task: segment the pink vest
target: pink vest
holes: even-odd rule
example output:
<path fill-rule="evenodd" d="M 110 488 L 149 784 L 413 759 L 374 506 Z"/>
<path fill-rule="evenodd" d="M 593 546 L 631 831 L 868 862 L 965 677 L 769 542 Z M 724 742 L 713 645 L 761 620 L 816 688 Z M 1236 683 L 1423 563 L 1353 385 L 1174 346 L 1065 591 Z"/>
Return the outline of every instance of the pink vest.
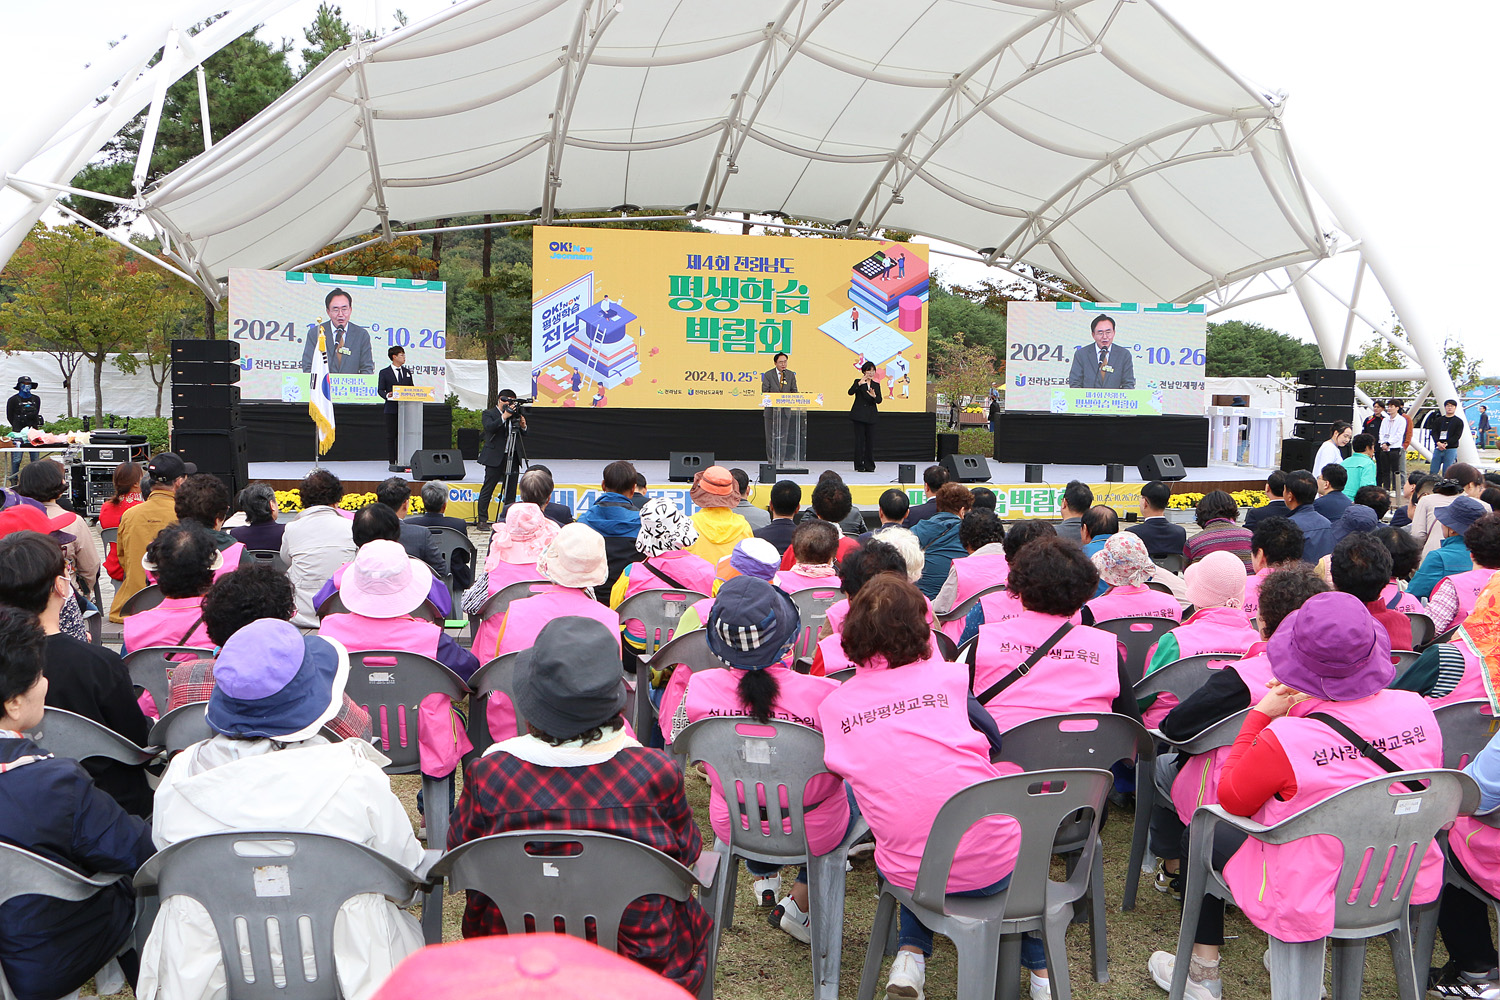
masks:
<path fill-rule="evenodd" d="M 1478 596 L 1488 584 L 1496 571 L 1488 568 L 1478 567 L 1465 572 L 1448 576 L 1443 579 L 1453 584 L 1457 597 L 1457 610 L 1454 616 L 1446 622 L 1436 622 L 1437 629 L 1444 632 L 1455 623 L 1463 622 L 1474 609 Z M 1438 587 L 1443 584 L 1440 580 Z"/>
<path fill-rule="evenodd" d="M 797 572 L 794 564 L 793 569 L 780 571 L 773 582 L 781 589 L 789 594 L 802 590 L 820 588 L 839 590 L 840 582 L 838 576 L 813 577 Z"/>
<path fill-rule="evenodd" d="M 1192 814 L 1201 805 L 1218 805 L 1217 789 L 1222 768 L 1231 748 L 1227 746 L 1191 757 L 1184 763 L 1172 785 L 1171 798 L 1180 819 L 1185 825 L 1191 822 Z M 1249 692 L 1246 708 L 1258 703 L 1273 675 L 1263 642 L 1250 649 L 1251 654 L 1240 660 L 1226 663 L 1223 668 L 1233 670 L 1240 675 Z"/>
<path fill-rule="evenodd" d="M 1425 613 L 1425 607 L 1418 598 L 1402 590 L 1402 595 L 1393 609 L 1402 613 Z M 1380 596 L 1380 602 L 1388 606 L 1391 599 L 1396 593 L 1399 588 L 1398 583 L 1394 580 L 1385 587 Z"/>
<path fill-rule="evenodd" d="M 712 594 L 716 578 L 714 567 L 702 558 L 685 551 L 674 550 L 638 563 L 632 563 L 626 569 L 626 585 L 621 602 L 643 591 L 654 589 L 673 589 L 675 585 L 669 583 L 651 570 L 657 564 L 683 586 L 703 594 Z M 644 627 L 638 619 L 631 619 L 624 623 L 628 635 L 638 643 L 643 642 L 645 637 Z"/>
<path fill-rule="evenodd" d="M 821 664 L 823 675 L 829 675 L 850 667 L 854 665 L 845 652 L 843 646 L 841 634 L 837 633 L 826 637 L 818 643 L 818 649 L 821 654 L 822 660 Z"/>
<path fill-rule="evenodd" d="M 318 635 L 341 642 L 350 652 L 377 650 L 398 650 L 421 654 L 435 659 L 442 629 L 433 623 L 404 616 L 386 619 L 368 617 L 354 613 L 343 613 L 328 616 L 320 621 Z"/>
<path fill-rule="evenodd" d="M 492 652 L 487 648 L 481 653 L 479 642 L 474 643 L 473 651 L 483 663 L 497 656 L 531 647 L 543 627 L 555 618 L 570 616 L 591 618 L 604 624 L 618 637 L 620 627 L 619 617 L 616 612 L 586 596 L 582 591 L 569 588 L 560 588 L 553 591 L 522 599 L 511 603 L 504 617 L 503 631 L 496 649 Z"/>
<path fill-rule="evenodd" d="M 1005 584 L 1008 577 L 1008 565 L 1004 552 L 991 552 L 981 554 L 977 553 L 953 560 L 951 565 L 956 577 L 957 590 L 954 602 L 956 606 L 981 591 L 991 587 Z"/>
<path fill-rule="evenodd" d="M 122 639 L 126 650 L 134 651 L 153 646 L 191 646 L 208 649 L 215 645 L 209 638 L 202 617 L 202 596 L 185 598 L 166 598 L 155 608 L 127 616 L 124 620 Z M 192 655 L 182 654 L 173 658 L 186 662 L 196 658 Z"/>
<path fill-rule="evenodd" d="M 913 889 L 928 835 L 939 810 L 953 794 L 987 779 L 1018 772 L 1013 765 L 990 763 L 988 741 L 970 725 L 967 713 L 967 674 L 964 666 L 932 658 L 893 669 L 871 663 L 825 698 L 818 710 L 825 739 L 825 765 L 848 781 L 876 838 L 875 858 L 878 869 L 895 884 Z M 1019 824 L 1009 817 L 991 817 L 975 825 L 960 841 L 948 883 L 950 893 L 990 886 L 1013 870 L 1019 845 Z"/>
<path fill-rule="evenodd" d="M 487 572 L 489 596 L 494 596 L 513 583 L 542 580 L 542 576 L 536 570 L 534 562 L 517 564 L 501 561 Z"/>
<path fill-rule="evenodd" d="M 835 633 L 841 632 L 843 624 L 850 610 L 849 600 L 845 598 L 831 605 L 827 612 L 826 617 L 829 628 Z M 929 625 L 936 625 L 936 615 L 932 608 L 930 599 L 924 598 L 926 606 L 926 619 Z M 837 586 L 835 577 L 833 586 Z"/>
<path fill-rule="evenodd" d="M 502 625 L 505 621 L 505 614 L 493 614 L 479 622 L 472 644 L 472 651 L 482 664 L 497 655 L 492 652 L 497 646 Z M 527 582 L 543 584 L 547 591 L 558 589 L 555 584 L 531 576 L 510 581 L 510 583 Z M 499 592 L 491 583 L 491 596 Z"/>
<path fill-rule="evenodd" d="M 1491 895 L 1500 895 L 1500 831 L 1484 825 L 1468 816 L 1459 816 L 1450 829 L 1448 836 L 1448 845 L 1453 856 L 1464 868 L 1474 882 Z"/>
<path fill-rule="evenodd" d="M 1464 672 L 1459 681 L 1447 695 L 1427 700 L 1429 706 L 1435 710 L 1442 706 L 1461 701 L 1488 699 L 1483 678 L 1484 670 L 1483 663 L 1461 633 L 1451 644 L 1460 651 L 1465 661 Z"/>
<path fill-rule="evenodd" d="M 1264 579 L 1274 571 L 1275 567 L 1268 566 L 1263 569 L 1248 576 L 1246 581 L 1244 601 L 1242 607 L 1248 618 L 1254 618 L 1258 615 L 1259 599 L 1259 588 Z"/>
<path fill-rule="evenodd" d="M 236 542 L 222 551 L 222 564 L 219 569 L 214 572 L 213 579 L 217 583 L 222 578 L 238 569 L 246 547 L 242 542 Z"/>
<path fill-rule="evenodd" d="M 1025 609 L 1018 595 L 1008 590 L 981 597 L 980 606 L 983 610 L 984 623 L 995 624 L 1017 617 L 1023 613 Z"/>
<path fill-rule="evenodd" d="M 849 809 L 842 780 L 832 774 L 813 778 L 805 791 L 806 831 L 810 848 L 814 854 L 825 854 L 841 841 L 848 827 Z M 773 718 L 819 729 L 817 708 L 828 695 L 839 688 L 839 683 L 825 679 L 808 677 L 781 666 L 765 668 L 778 681 L 779 691 L 773 706 Z M 685 694 L 684 705 L 689 723 L 710 717 L 746 715 L 736 689 L 745 671 L 730 669 L 715 669 L 692 675 Z M 711 768 L 707 768 L 711 787 L 710 818 L 717 840 L 728 839 L 731 833 L 729 815 L 718 774 Z M 787 806 L 786 790 L 781 789 L 781 804 Z"/>
<path fill-rule="evenodd" d="M 1025 675 L 993 698 L 986 706 L 1001 732 L 1045 715 L 1075 712 L 1111 713 L 1113 700 L 1119 695 L 1117 638 L 1105 631 L 1076 625 Z M 987 624 L 980 626 L 973 691 L 980 694 L 1008 674 L 1061 626 L 1065 619 L 1028 610 L 1015 618 L 997 625 Z"/>
<path fill-rule="evenodd" d="M 1312 712 L 1328 713 L 1371 742 L 1397 765 L 1410 770 L 1443 767 L 1441 733 L 1428 703 L 1412 692 L 1386 690 L 1354 702 L 1336 702 L 1310 699 L 1293 706 L 1289 715 L 1269 724 L 1292 766 L 1298 792 L 1285 802 L 1272 797 L 1250 819 L 1270 826 L 1355 784 L 1386 773 L 1378 765 L 1347 745 L 1348 741 L 1324 723 L 1306 718 Z M 1238 906 L 1259 929 L 1287 942 L 1306 942 L 1325 937 L 1334 925 L 1334 893 L 1344 852 L 1336 838 L 1321 834 L 1279 846 L 1248 839 L 1231 858 L 1222 872 Z M 1434 843 L 1428 845 L 1411 898 L 1413 905 L 1435 900 L 1443 882 L 1443 855 Z M 1387 877 L 1398 878 L 1399 871 L 1391 871 Z"/>
<path fill-rule="evenodd" d="M 1189 620 L 1169 633 L 1177 640 L 1180 658 L 1209 654 L 1242 655 L 1251 645 L 1259 640 L 1259 634 L 1249 626 L 1243 610 L 1219 607 L 1204 609 L 1195 613 Z M 1167 713 L 1179 703 L 1175 694 L 1165 692 L 1160 694 L 1142 717 L 1147 728 L 1156 729 Z"/>
<path fill-rule="evenodd" d="M 1100 596 L 1088 601 L 1086 605 L 1094 614 L 1095 623 L 1129 617 L 1157 617 L 1181 620 L 1182 607 L 1175 597 L 1155 591 L 1144 585 L 1130 587 L 1116 587 Z M 1082 620 L 1075 616 L 1074 622 Z"/>

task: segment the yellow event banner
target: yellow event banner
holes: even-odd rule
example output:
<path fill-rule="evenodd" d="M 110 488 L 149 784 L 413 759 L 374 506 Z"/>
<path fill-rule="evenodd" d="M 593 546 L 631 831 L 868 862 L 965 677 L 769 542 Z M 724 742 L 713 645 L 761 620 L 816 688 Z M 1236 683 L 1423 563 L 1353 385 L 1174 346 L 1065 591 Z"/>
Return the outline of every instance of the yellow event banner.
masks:
<path fill-rule="evenodd" d="M 929 271 L 926 246 L 883 241 L 540 227 L 534 229 L 532 387 L 539 403 L 565 406 L 760 409 L 765 393 L 788 391 L 826 399 L 831 408 L 846 397 L 864 362 L 875 364 L 886 411 L 917 412 L 925 409 Z M 777 353 L 790 356 L 785 379 L 775 370 Z"/>

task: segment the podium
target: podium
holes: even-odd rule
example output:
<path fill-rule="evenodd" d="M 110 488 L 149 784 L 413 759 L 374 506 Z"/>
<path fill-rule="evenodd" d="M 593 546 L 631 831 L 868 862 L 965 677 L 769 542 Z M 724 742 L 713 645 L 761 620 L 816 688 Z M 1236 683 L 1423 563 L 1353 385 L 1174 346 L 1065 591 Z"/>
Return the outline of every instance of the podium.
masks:
<path fill-rule="evenodd" d="M 767 460 L 778 477 L 809 474 L 804 466 L 806 458 L 807 410 L 811 407 L 822 407 L 823 400 L 822 394 L 794 393 L 764 393 L 763 399 Z"/>
<path fill-rule="evenodd" d="M 397 431 L 396 464 L 389 467 L 389 471 L 395 472 L 410 471 L 412 455 L 423 448 L 423 403 L 432 402 L 434 394 L 431 386 L 392 386 L 390 400 L 397 402 Z"/>

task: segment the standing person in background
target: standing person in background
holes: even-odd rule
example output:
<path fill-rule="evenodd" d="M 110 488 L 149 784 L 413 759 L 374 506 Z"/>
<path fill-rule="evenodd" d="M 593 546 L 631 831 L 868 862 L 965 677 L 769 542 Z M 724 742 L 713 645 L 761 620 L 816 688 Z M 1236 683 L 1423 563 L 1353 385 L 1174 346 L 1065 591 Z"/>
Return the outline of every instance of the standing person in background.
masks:
<path fill-rule="evenodd" d="M 876 467 L 874 456 L 875 426 L 878 414 L 877 407 L 882 401 L 881 387 L 875 375 L 875 365 L 867 360 L 860 370 L 860 377 L 851 384 L 848 394 L 854 397 L 850 417 L 854 430 L 854 467 L 856 471 L 873 472 Z"/>
<path fill-rule="evenodd" d="M 1333 425 L 1329 439 L 1323 442 L 1316 453 L 1312 468 L 1321 470 L 1325 465 L 1341 463 L 1344 457 L 1343 449 L 1349 445 L 1354 433 L 1352 427 L 1348 422 L 1336 421 Z"/>
<path fill-rule="evenodd" d="M 1475 428 L 1476 432 L 1476 442 L 1479 448 L 1487 448 L 1489 444 L 1489 438 L 1491 427 L 1486 405 L 1482 404 L 1478 408 L 1478 415 Z"/>
<path fill-rule="evenodd" d="M 1433 422 L 1433 450 L 1430 470 L 1431 474 L 1440 476 L 1457 461 L 1458 449 L 1465 427 L 1464 419 L 1457 413 L 1458 403 L 1454 398 L 1444 402 L 1444 415 Z"/>
<path fill-rule="evenodd" d="M 1386 415 L 1380 425 L 1375 455 L 1378 472 L 1377 483 L 1393 490 L 1401 474 L 1401 460 L 1404 456 L 1404 443 L 1408 430 L 1408 421 L 1399 411 L 1399 400 L 1391 399 L 1386 402 Z"/>
<path fill-rule="evenodd" d="M 7 401 L 7 419 L 13 431 L 20 431 L 30 428 L 42 429 L 43 423 L 40 413 L 40 399 L 33 391 L 37 385 L 29 376 L 22 376 L 15 384 L 16 393 Z"/>
<path fill-rule="evenodd" d="M 398 471 L 409 467 L 410 456 L 397 456 L 398 417 L 399 409 L 398 402 L 391 398 L 394 386 L 414 386 L 412 371 L 405 366 L 406 355 L 403 347 L 393 346 L 387 352 L 391 364 L 379 372 L 377 391 L 384 401 L 384 421 L 386 436 L 388 463 L 391 471 Z"/>
<path fill-rule="evenodd" d="M 517 477 L 525 460 L 522 442 L 518 439 L 511 450 L 512 460 L 509 469 L 504 468 L 512 434 L 525 435 L 527 429 L 525 417 L 520 411 L 515 392 L 509 388 L 501 390 L 481 416 L 484 435 L 484 443 L 478 460 L 486 469 L 485 476 L 477 502 L 477 517 L 481 529 L 490 526 L 489 505 L 497 486 L 505 479 L 501 502 L 502 509 L 515 499 L 513 480 Z"/>
<path fill-rule="evenodd" d="M 1372 409 L 1371 414 L 1362 422 L 1361 431 L 1377 438 L 1380 426 L 1384 418 L 1384 404 L 1381 400 L 1377 399 L 1371 402 Z"/>
<path fill-rule="evenodd" d="M 1341 491 L 1352 501 L 1359 489 L 1367 485 L 1382 485 L 1386 480 L 1386 476 L 1381 466 L 1382 456 L 1375 451 L 1375 440 L 1368 435 L 1363 434 L 1354 436 L 1351 442 L 1351 455 L 1341 463 L 1346 473 L 1346 480 Z M 1387 457 L 1383 459 L 1388 468 L 1391 459 Z"/>
<path fill-rule="evenodd" d="M 114 495 L 101 505 L 98 521 L 100 529 L 118 528 L 125 511 L 143 502 L 140 487 L 143 471 L 141 466 L 131 461 L 118 464 L 113 473 Z M 117 543 L 109 542 L 102 567 L 111 579 L 118 582 L 124 579 L 124 571 L 118 560 Z"/>

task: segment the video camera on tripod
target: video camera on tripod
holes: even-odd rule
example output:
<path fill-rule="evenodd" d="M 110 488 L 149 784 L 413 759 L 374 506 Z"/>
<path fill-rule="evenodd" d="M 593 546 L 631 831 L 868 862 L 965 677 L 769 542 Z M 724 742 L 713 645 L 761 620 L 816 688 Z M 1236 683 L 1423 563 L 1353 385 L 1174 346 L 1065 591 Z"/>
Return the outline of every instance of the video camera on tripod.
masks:
<path fill-rule="evenodd" d="M 506 398 L 502 397 L 499 401 L 501 409 L 506 412 L 513 413 L 521 412 L 525 408 L 530 406 L 535 403 L 535 397 L 528 397 Z"/>

